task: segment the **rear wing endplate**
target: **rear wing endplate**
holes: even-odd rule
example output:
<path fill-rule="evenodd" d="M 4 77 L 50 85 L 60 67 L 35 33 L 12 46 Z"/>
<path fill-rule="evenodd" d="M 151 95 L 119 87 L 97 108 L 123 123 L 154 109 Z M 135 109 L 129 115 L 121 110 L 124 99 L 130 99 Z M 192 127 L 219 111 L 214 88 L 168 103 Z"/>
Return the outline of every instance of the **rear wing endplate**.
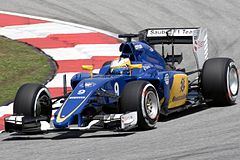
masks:
<path fill-rule="evenodd" d="M 208 46 L 207 33 L 207 29 L 205 28 L 197 27 L 193 27 L 191 28 L 150 28 L 143 30 L 139 32 L 139 40 L 143 40 L 147 41 L 150 45 L 163 44 L 161 45 L 168 44 L 192 44 L 193 49 L 193 53 L 195 57 L 197 64 L 198 69 L 201 69 L 204 63 L 208 58 Z"/>

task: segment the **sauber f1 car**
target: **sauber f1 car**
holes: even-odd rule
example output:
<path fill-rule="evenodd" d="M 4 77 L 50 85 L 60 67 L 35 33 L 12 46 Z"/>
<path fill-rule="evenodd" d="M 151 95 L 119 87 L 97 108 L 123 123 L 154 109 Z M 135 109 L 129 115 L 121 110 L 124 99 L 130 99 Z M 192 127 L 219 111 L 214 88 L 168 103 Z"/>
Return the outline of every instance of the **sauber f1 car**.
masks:
<path fill-rule="evenodd" d="M 131 34 L 119 35 L 119 38 L 127 38 L 127 41 L 120 44 L 120 57 L 112 61 L 104 63 L 98 74 L 93 74 L 94 65 L 83 65 L 82 68 L 89 71 L 79 73 L 73 76 L 71 80 L 72 92 L 66 93 L 66 86 L 63 87 L 64 96 L 51 98 L 48 90 L 44 85 L 36 84 L 24 84 L 18 91 L 14 100 L 13 115 L 5 118 L 5 128 L 6 132 L 34 133 L 67 130 L 109 129 L 114 130 L 128 130 L 137 127 L 141 130 L 147 130 L 155 127 L 160 114 L 165 115 L 202 104 L 213 105 L 231 105 L 235 103 L 239 88 L 239 78 L 237 69 L 233 60 L 229 58 L 216 58 L 208 59 L 207 29 L 198 27 L 192 28 L 152 28 L 143 30 L 136 34 Z M 175 54 L 175 44 L 192 44 L 192 49 L 196 62 L 196 69 L 188 72 L 183 68 L 175 67 L 183 61 L 183 54 Z M 171 50 L 170 54 L 165 52 L 165 46 L 170 46 Z M 55 108 L 53 107 L 56 102 L 60 102 L 62 106 Z M 155 50 L 156 45 L 160 46 L 160 53 Z M 188 77 L 192 75 L 197 75 L 194 79 Z M 52 117 L 52 110 L 56 111 Z M 135 41 L 131 40 L 135 37 Z"/>

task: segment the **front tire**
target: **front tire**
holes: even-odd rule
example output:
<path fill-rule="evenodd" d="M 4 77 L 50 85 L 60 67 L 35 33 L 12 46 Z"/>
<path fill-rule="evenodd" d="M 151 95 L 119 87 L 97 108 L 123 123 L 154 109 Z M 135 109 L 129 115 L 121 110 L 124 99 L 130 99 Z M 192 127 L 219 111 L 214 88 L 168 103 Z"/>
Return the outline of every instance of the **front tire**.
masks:
<path fill-rule="evenodd" d="M 49 123 L 52 115 L 51 97 L 48 90 L 44 85 L 36 84 L 24 84 L 24 85 L 20 87 L 17 93 L 14 101 L 13 112 L 13 113 L 17 115 L 21 115 L 29 117 L 38 117 L 43 116 L 47 117 Z"/>
<path fill-rule="evenodd" d="M 159 105 L 160 107 L 160 105 L 157 92 L 154 86 L 150 83 L 146 81 L 135 81 L 127 83 L 123 91 L 120 101 L 121 107 L 120 111 L 123 113 L 134 111 L 137 111 L 138 119 L 138 123 L 137 121 L 138 127 L 139 129 L 144 130 L 150 129 L 155 127 L 156 123 L 157 123 L 160 112 Z"/>
<path fill-rule="evenodd" d="M 202 93 L 208 105 L 216 105 L 220 106 L 225 105 L 231 105 L 235 103 L 237 96 L 239 88 L 239 78 L 237 69 L 235 64 L 233 60 L 229 58 L 214 58 L 212 59 L 208 59 L 204 64 L 202 71 L 202 76 L 201 80 L 202 86 Z"/>

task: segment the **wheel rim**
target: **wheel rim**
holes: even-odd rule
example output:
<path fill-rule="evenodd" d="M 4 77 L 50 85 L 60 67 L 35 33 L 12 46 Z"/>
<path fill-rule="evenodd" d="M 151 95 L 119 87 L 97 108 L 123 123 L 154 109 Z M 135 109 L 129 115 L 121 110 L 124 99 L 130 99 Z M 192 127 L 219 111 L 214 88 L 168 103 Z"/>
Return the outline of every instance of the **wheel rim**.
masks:
<path fill-rule="evenodd" d="M 45 94 L 44 94 L 40 96 L 37 101 L 36 106 L 36 116 L 39 116 L 45 108 L 49 106 L 49 102 L 47 101 L 49 101 L 49 97 Z"/>
<path fill-rule="evenodd" d="M 49 97 L 50 97 L 48 92 L 46 88 L 44 88 L 40 89 L 40 90 L 36 96 L 34 106 L 34 117 L 36 117 L 40 115 L 44 106 L 48 105 L 47 103 L 49 99 Z"/>
<path fill-rule="evenodd" d="M 236 95 L 238 90 L 239 85 L 238 83 L 238 79 L 237 70 L 235 68 L 231 68 L 229 72 L 228 79 L 229 82 L 227 83 L 229 84 L 228 88 L 229 88 L 232 95 Z"/>
<path fill-rule="evenodd" d="M 149 93 L 148 91 L 145 97 L 145 106 L 147 115 L 152 119 L 155 119 L 157 117 L 158 113 L 158 105 L 157 98 L 154 92 L 153 91 L 149 91 Z"/>

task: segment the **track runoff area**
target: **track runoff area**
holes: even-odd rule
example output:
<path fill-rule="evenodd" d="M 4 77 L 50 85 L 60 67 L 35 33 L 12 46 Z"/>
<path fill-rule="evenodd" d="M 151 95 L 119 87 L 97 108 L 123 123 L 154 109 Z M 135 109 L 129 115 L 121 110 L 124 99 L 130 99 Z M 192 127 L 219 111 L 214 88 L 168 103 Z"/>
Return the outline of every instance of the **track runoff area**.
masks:
<path fill-rule="evenodd" d="M 70 82 L 71 77 L 75 74 L 82 71 L 81 66 L 90 64 L 94 66 L 96 73 L 100 67 L 101 68 L 102 64 L 106 61 L 112 60 L 120 54 L 118 47 L 120 42 L 115 35 L 109 32 L 90 27 L 72 23 L 51 19 L 15 13 L 0 11 L 0 35 L 29 44 L 42 50 L 47 55 L 53 58 L 56 62 L 58 66 L 57 72 L 54 78 L 45 85 L 49 88 L 52 97 L 63 95 L 63 75 L 66 74 L 68 91 L 71 91 Z M 13 113 L 13 104 L 6 106 L 0 106 L 0 134 L 4 129 L 4 118 Z"/>

